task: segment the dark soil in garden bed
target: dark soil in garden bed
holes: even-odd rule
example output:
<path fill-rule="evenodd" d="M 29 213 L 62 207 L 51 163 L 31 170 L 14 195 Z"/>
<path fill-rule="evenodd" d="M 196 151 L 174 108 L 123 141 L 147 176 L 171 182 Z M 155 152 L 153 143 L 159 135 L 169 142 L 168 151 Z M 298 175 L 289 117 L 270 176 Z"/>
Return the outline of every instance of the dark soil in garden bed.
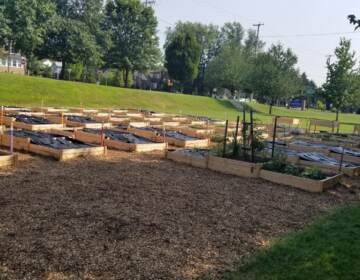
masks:
<path fill-rule="evenodd" d="M 199 169 L 161 159 L 156 156 L 136 155 L 119 152 L 110 152 L 106 159 L 80 159 L 69 162 L 57 162 L 23 154 L 16 169 L 0 169 L 0 279 L 49 279 L 53 280 L 76 279 L 194 279 L 198 276 L 206 274 L 216 275 L 219 270 L 230 269 L 237 263 L 273 238 L 299 229 L 320 215 L 339 205 L 358 199 L 360 186 L 352 187 L 356 181 L 349 181 L 347 187 L 340 187 L 320 195 L 308 193 L 259 180 L 252 180 L 220 174 L 209 170 Z"/>

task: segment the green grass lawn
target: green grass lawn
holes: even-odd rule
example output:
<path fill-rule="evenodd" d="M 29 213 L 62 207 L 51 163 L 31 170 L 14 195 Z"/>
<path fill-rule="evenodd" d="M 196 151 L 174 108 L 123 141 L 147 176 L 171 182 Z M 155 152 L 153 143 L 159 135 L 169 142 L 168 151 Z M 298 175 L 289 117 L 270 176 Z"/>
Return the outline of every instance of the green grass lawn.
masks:
<path fill-rule="evenodd" d="M 7 74 L 0 74 L 0 104 L 6 105 L 29 106 L 34 106 L 38 107 L 42 106 L 71 107 L 108 108 L 127 108 L 146 109 L 164 112 L 174 113 L 189 114 L 200 116 L 208 116 L 214 118 L 223 119 L 228 118 L 232 120 L 236 118 L 238 111 L 234 108 L 230 102 L 222 101 L 207 97 L 146 91 L 111 87 L 100 86 L 93 84 L 80 83 L 33 77 L 22 76 Z"/>
<path fill-rule="evenodd" d="M 309 109 L 305 111 L 302 111 L 293 109 L 289 109 L 282 107 L 278 107 L 274 106 L 272 111 L 273 115 L 284 116 L 299 118 L 307 118 L 320 119 L 334 121 L 336 118 L 336 114 L 332 112 L 326 111 L 322 111 L 313 109 Z M 339 114 L 339 122 L 345 122 L 359 124 L 360 122 L 360 115 L 354 114 Z M 268 105 L 253 102 L 249 105 L 256 111 L 264 114 L 268 114 L 269 109 Z"/>
<path fill-rule="evenodd" d="M 64 81 L 35 77 L 22 76 L 11 74 L 0 74 L 0 104 L 5 105 L 28 106 L 38 107 L 42 106 L 67 107 L 110 108 L 127 108 L 146 109 L 170 113 L 187 114 L 198 116 L 206 116 L 218 119 L 229 119 L 231 122 L 236 120 L 237 115 L 242 114 L 229 102 L 206 97 L 146 91 L 113 87 L 97 86 L 99 85 Z M 313 110 L 302 112 L 275 107 L 273 113 L 285 116 L 316 118 L 334 120 L 335 114 L 327 112 L 320 112 Z M 268 109 L 266 105 L 252 103 L 251 106 L 260 113 L 255 113 L 255 119 L 263 123 L 271 123 L 272 117 L 265 114 Z M 353 123 L 360 123 L 360 115 L 345 114 L 341 114 L 341 121 Z M 345 132 L 352 132 L 352 126 L 342 126 L 341 130 Z M 301 125 L 305 127 L 305 121 Z"/>
<path fill-rule="evenodd" d="M 245 279 L 272 280 L 351 280 L 360 279 L 360 203 L 349 207 L 340 209 L 327 217 L 323 218 L 299 232 L 274 242 L 268 248 L 263 250 L 256 255 L 237 271 L 232 273 L 224 274 L 222 280 L 241 280 Z"/>

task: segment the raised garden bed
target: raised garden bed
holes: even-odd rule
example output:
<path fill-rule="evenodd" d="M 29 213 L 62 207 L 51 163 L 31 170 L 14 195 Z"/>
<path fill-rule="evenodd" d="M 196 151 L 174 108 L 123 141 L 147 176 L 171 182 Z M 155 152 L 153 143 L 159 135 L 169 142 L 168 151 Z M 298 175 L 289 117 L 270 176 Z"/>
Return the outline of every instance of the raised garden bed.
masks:
<path fill-rule="evenodd" d="M 71 107 L 70 112 L 78 113 L 87 114 L 95 114 L 99 112 L 100 111 L 96 109 L 92 109 L 76 108 L 72 108 Z"/>
<path fill-rule="evenodd" d="M 307 191 L 312 192 L 322 192 L 326 189 L 330 188 L 338 184 L 341 179 L 342 175 L 341 174 L 327 177 L 327 178 L 321 180 L 317 180 L 286 174 L 281 173 L 262 169 L 260 172 L 260 177 L 265 180 L 275 183 L 281 184 L 293 187 Z"/>
<path fill-rule="evenodd" d="M 345 148 L 344 151 L 343 160 L 347 162 L 356 163 L 360 165 L 360 150 L 357 150 Z M 330 156 L 335 158 L 339 160 L 341 160 L 342 155 L 343 151 L 343 148 L 339 147 L 334 147 L 330 148 Z"/>
<path fill-rule="evenodd" d="M 208 163 L 208 168 L 221 173 L 244 177 L 258 178 L 260 173 L 261 168 L 263 164 L 261 163 L 255 163 L 226 158 L 219 157 L 215 156 L 209 156 Z"/>
<path fill-rule="evenodd" d="M 101 130 L 87 129 L 75 131 L 75 139 L 88 143 L 97 144 L 102 144 L 102 142 L 109 148 L 114 149 L 133 152 L 140 152 L 163 151 L 166 149 L 166 143 L 160 143 L 154 142 L 145 138 L 137 136 L 131 133 L 112 130 L 107 129 L 103 131 L 103 136 Z M 104 139 L 101 138 L 104 136 Z"/>
<path fill-rule="evenodd" d="M 210 139 L 201 139 L 189 136 L 179 132 L 173 131 L 165 130 L 165 136 L 164 134 L 164 130 L 160 128 L 149 127 L 145 128 L 139 128 L 129 127 L 128 131 L 135 133 L 135 134 L 149 139 L 156 142 L 166 142 L 170 145 L 185 148 L 203 148 L 208 147 L 210 143 Z"/>
<path fill-rule="evenodd" d="M 49 156 L 61 161 L 83 156 L 91 155 L 92 156 L 100 156 L 106 154 L 106 147 L 102 147 L 91 145 L 89 145 L 79 141 L 65 137 L 46 133 L 21 130 L 15 130 L 13 133 L 13 147 L 18 150 L 21 150 L 44 156 Z M 11 143 L 11 137 L 8 132 L 7 134 L 1 135 L 1 145 L 10 147 Z"/>
<path fill-rule="evenodd" d="M 196 167 L 203 168 L 207 168 L 208 166 L 209 151 L 207 150 L 196 150 L 198 149 L 192 150 L 187 149 L 185 150 L 168 151 L 167 155 L 166 155 L 168 159 L 178 162 L 187 164 Z"/>
<path fill-rule="evenodd" d="M 329 157 L 319 153 L 314 152 L 312 153 L 299 153 L 298 155 L 299 159 L 297 163 L 303 166 L 314 166 L 318 167 L 325 172 L 331 171 L 335 172 L 339 171 L 340 161 L 334 158 Z M 342 173 L 343 173 L 351 177 L 358 176 L 360 175 L 360 165 L 358 165 L 350 163 L 344 161 L 342 165 L 342 170 L 341 168 Z"/>
<path fill-rule="evenodd" d="M 105 122 L 103 123 L 96 120 L 92 118 L 84 116 L 70 115 L 68 115 L 63 117 L 55 116 L 53 116 L 47 117 L 51 120 L 58 123 L 65 123 L 67 126 L 74 127 L 90 128 L 97 129 L 104 127 L 111 127 L 111 123 Z"/>
<path fill-rule="evenodd" d="M 5 125 L 10 126 L 11 126 L 12 123 L 14 128 L 24 129 L 34 131 L 39 131 L 53 129 L 58 128 L 58 129 L 63 127 L 63 125 L 54 123 L 47 119 L 40 117 L 24 115 L 20 114 L 22 115 L 17 115 L 7 116 L 3 117 L 3 121 Z"/>
<path fill-rule="evenodd" d="M 11 154 L 7 152 L 3 151 L 0 151 L 0 167 L 6 167 L 15 165 L 17 161 L 18 156 L 15 154 Z"/>
<path fill-rule="evenodd" d="M 189 127 L 182 127 L 178 129 L 181 132 L 187 135 L 194 137 L 202 138 L 206 138 L 210 135 L 214 134 L 216 130 L 209 128 L 190 127 L 192 126 Z"/>

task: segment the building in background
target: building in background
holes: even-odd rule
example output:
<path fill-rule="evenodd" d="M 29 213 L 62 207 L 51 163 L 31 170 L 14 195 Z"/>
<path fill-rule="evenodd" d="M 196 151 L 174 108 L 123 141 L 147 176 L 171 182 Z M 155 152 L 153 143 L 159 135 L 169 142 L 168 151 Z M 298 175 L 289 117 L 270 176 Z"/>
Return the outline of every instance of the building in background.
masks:
<path fill-rule="evenodd" d="M 26 58 L 19 53 L 15 53 L 9 52 L 2 50 L 0 50 L 0 73 L 5 73 L 3 72 L 24 75 L 26 74 L 26 66 L 27 62 Z"/>

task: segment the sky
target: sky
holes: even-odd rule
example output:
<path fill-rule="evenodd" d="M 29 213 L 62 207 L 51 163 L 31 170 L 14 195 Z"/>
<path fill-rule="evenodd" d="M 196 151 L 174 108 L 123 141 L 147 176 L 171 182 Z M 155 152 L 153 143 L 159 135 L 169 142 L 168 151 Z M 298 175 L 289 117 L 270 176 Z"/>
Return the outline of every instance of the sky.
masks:
<path fill-rule="evenodd" d="M 354 0 L 250 0 L 224 0 L 220 1 L 212 0 L 156 0 L 154 7 L 159 22 L 158 33 L 162 47 L 165 40 L 165 32 L 168 27 L 174 26 L 176 22 L 181 21 L 201 22 L 207 24 L 211 23 L 220 26 L 227 22 L 237 21 L 241 23 L 245 29 L 254 28 L 252 25 L 260 22 L 265 24 L 261 28 L 260 34 L 261 40 L 265 41 L 267 47 L 274 43 L 280 42 L 285 46 L 290 48 L 298 55 L 298 67 L 320 86 L 326 79 L 326 64 L 327 56 L 333 54 L 335 49 L 338 45 L 341 37 L 351 39 L 353 50 L 359 50 L 357 57 L 360 62 L 360 30 L 354 33 L 354 26 L 350 26 L 346 15 L 353 14 L 360 16 L 360 0 Z"/>

